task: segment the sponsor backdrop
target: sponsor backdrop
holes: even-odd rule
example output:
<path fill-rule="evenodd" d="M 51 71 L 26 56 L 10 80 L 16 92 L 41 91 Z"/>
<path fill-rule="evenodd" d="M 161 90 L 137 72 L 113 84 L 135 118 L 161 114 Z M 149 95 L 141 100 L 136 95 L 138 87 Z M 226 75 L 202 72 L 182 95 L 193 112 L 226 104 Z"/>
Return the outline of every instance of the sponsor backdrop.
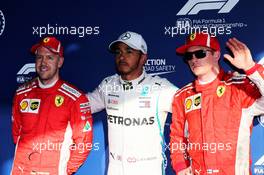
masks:
<path fill-rule="evenodd" d="M 146 2 L 137 0 L 126 2 L 120 0 L 103 2 L 99 1 L 49 1 L 37 2 L 32 0 L 24 1 L 1 1 L 0 12 L 0 40 L 1 66 L 0 105 L 0 130 L 1 134 L 0 145 L 0 174 L 6 174 L 10 172 L 14 151 L 14 147 L 11 137 L 11 110 L 12 98 L 17 86 L 35 76 L 34 59 L 29 53 L 30 47 L 42 37 L 53 35 L 59 38 L 65 47 L 65 63 L 61 71 L 62 78 L 74 84 L 85 92 L 92 91 L 104 77 L 115 73 L 115 69 L 113 56 L 107 50 L 108 44 L 122 33 L 128 30 L 141 33 L 147 42 L 149 50 L 148 59 L 145 69 L 149 73 L 157 74 L 168 79 L 177 86 L 181 87 L 194 78 L 187 67 L 175 53 L 175 48 L 184 43 L 184 39 L 187 34 L 195 30 L 209 32 L 219 37 L 222 47 L 222 53 L 226 53 L 225 42 L 228 38 L 235 36 L 246 43 L 250 47 L 256 61 L 260 61 L 264 55 L 264 48 L 263 44 L 264 38 L 263 32 L 264 24 L 261 20 L 263 16 L 263 1 L 223 0 L 184 0 L 150 1 Z M 105 113 L 101 112 L 94 115 L 94 148 L 84 164 L 76 174 L 81 175 L 88 174 L 101 175 L 105 174 L 107 162 L 107 130 Z M 251 151 L 253 164 L 252 168 L 253 174 L 264 174 L 264 123 L 263 118 L 256 118 L 254 122 Z M 167 144 L 168 140 L 170 118 L 168 117 L 165 133 Z M 169 163 L 166 170 L 166 174 L 170 175 L 174 174 Z M 222 61 L 223 67 L 227 70 L 232 69 L 226 62 Z M 170 149 L 165 146 L 167 157 Z"/>

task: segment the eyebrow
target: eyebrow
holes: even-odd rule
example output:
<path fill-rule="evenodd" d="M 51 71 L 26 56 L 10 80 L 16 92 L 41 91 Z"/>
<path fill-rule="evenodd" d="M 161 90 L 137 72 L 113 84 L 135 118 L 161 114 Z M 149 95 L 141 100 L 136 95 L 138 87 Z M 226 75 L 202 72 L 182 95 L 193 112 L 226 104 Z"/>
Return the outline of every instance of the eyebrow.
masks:
<path fill-rule="evenodd" d="M 125 48 L 125 49 L 129 49 L 136 50 L 127 45 Z M 115 45 L 114 50 L 119 49 L 119 50 L 122 49 L 118 46 L 116 46 Z"/>

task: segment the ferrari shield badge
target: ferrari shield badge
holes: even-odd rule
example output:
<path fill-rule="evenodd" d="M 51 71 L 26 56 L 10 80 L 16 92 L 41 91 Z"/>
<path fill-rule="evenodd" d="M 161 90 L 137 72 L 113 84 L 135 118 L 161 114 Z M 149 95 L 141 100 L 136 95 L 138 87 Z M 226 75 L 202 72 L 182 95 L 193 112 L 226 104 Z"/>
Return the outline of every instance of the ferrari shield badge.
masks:
<path fill-rule="evenodd" d="M 64 97 L 60 95 L 56 95 L 55 100 L 55 104 L 58 108 L 59 107 L 63 104 L 64 100 Z"/>
<path fill-rule="evenodd" d="M 225 92 L 225 86 L 221 85 L 217 87 L 217 92 L 216 92 L 218 97 L 221 97 Z"/>

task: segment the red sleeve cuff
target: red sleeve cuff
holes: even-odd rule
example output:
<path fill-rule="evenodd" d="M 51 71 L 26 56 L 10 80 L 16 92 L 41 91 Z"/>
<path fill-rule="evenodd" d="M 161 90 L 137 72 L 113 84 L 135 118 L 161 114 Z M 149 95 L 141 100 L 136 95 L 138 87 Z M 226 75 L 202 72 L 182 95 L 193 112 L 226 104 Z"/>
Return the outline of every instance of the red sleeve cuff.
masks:
<path fill-rule="evenodd" d="M 174 166 L 174 169 L 178 175 L 178 172 L 189 167 L 190 165 L 188 161 L 186 162 L 179 163 Z"/>
<path fill-rule="evenodd" d="M 255 64 L 253 67 L 248 70 L 245 71 L 246 75 L 250 75 L 254 73 L 261 65 L 259 64 Z"/>

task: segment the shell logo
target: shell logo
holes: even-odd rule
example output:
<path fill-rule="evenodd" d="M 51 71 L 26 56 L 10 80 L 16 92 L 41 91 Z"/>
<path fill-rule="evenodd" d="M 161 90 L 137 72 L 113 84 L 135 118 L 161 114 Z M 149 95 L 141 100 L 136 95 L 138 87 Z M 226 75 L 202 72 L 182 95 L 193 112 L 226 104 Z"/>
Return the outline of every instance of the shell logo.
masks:
<path fill-rule="evenodd" d="M 186 110 L 190 110 L 192 105 L 192 100 L 191 99 L 187 99 L 186 104 L 185 102 L 185 106 Z"/>
<path fill-rule="evenodd" d="M 20 105 L 21 110 L 23 111 L 27 109 L 28 105 L 29 105 L 27 101 L 23 101 Z"/>

